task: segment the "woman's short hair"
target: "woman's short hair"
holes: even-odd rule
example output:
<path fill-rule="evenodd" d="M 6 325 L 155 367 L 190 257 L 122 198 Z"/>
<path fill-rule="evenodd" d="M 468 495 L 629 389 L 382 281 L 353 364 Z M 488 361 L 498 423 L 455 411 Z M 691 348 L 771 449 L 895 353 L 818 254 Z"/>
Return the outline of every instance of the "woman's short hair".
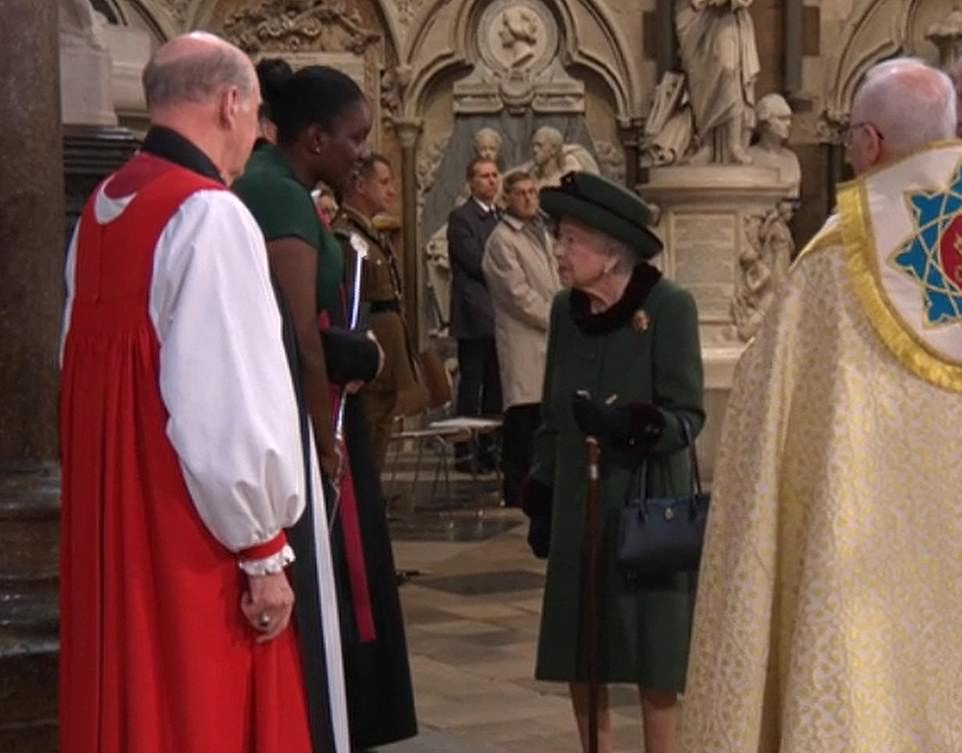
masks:
<path fill-rule="evenodd" d="M 278 128 L 278 140 L 282 143 L 291 143 L 308 127 L 315 124 L 325 131 L 331 132 L 336 121 L 351 108 L 366 99 L 364 93 L 354 80 L 340 71 L 326 66 L 314 66 L 304 67 L 288 76 L 281 74 L 273 79 L 271 98 L 268 102 L 271 118 Z"/>

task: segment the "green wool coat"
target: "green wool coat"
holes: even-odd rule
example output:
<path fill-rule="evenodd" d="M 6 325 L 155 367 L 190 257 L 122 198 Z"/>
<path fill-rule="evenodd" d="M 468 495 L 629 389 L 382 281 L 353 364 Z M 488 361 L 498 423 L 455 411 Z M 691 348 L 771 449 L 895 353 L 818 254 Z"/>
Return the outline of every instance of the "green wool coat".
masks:
<path fill-rule="evenodd" d="M 553 488 L 552 527 L 536 671 L 537 679 L 552 681 L 585 680 L 581 601 L 583 594 L 582 554 L 585 526 L 586 473 L 585 438 L 572 417 L 571 395 L 582 388 L 601 400 L 616 394 L 615 405 L 638 401 L 653 403 L 664 416 L 666 427 L 655 442 L 644 449 L 602 446 L 601 470 L 603 534 L 601 614 L 601 680 L 633 684 L 648 688 L 681 691 L 684 686 L 694 593 L 694 574 L 629 581 L 616 565 L 616 547 L 620 513 L 631 486 L 638 487 L 635 471 L 643 457 L 649 456 L 649 492 L 653 497 L 687 493 L 690 477 L 680 416 L 686 417 L 696 435 L 703 425 L 703 379 L 696 306 L 689 292 L 663 278 L 657 281 L 641 304 L 648 320 L 644 329 L 633 302 L 622 301 L 620 317 L 608 318 L 606 332 L 589 334 L 572 317 L 572 298 L 583 294 L 564 291 L 555 298 L 552 311 L 542 407 L 543 423 L 537 437 L 532 476 Z"/>

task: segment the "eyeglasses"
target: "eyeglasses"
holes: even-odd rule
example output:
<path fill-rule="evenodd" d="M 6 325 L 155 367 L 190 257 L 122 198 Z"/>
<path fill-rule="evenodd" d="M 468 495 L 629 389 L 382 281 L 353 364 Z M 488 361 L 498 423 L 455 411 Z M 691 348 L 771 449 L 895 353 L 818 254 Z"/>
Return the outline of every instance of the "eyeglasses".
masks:
<path fill-rule="evenodd" d="M 866 121 L 859 121 L 848 125 L 843 132 L 842 141 L 843 145 L 847 147 L 851 147 L 855 132 L 864 129 L 868 129 L 874 132 L 879 141 L 884 141 L 884 135 L 873 123 Z"/>

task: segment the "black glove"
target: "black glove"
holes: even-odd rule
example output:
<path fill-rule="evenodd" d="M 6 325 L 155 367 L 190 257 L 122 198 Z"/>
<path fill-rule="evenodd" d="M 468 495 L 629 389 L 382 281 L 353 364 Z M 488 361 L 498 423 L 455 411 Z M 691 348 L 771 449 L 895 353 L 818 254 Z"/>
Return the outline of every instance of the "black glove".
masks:
<path fill-rule="evenodd" d="M 378 345 L 362 331 L 353 331 L 340 328 L 329 328 L 321 332 L 328 378 L 331 383 L 341 386 L 353 381 L 369 382 L 377 376 L 379 361 Z"/>
<path fill-rule="evenodd" d="M 626 447 L 631 448 L 653 444 L 659 437 L 664 429 L 665 423 L 661 412 L 650 403 L 636 402 L 615 406 L 593 399 L 585 391 L 578 391 L 571 396 L 571 404 L 573 415 L 578 426 L 583 433 L 618 447 Z"/>
<path fill-rule="evenodd" d="M 522 508 L 530 520 L 527 541 L 534 555 L 540 559 L 547 559 L 550 547 L 551 520 L 553 496 L 552 488 L 528 475 L 522 484 L 520 496 Z"/>

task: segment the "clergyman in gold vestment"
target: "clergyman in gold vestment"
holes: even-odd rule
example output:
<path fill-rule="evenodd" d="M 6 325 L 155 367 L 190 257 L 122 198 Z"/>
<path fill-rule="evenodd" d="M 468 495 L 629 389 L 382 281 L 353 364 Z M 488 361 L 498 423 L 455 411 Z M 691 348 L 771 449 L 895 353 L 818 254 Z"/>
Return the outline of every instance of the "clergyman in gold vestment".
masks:
<path fill-rule="evenodd" d="M 684 753 L 950 753 L 962 751 L 962 253 L 962 142 L 947 141 L 955 132 L 955 94 L 945 75 L 917 61 L 897 59 L 872 68 L 856 94 L 846 146 L 858 179 L 840 188 L 838 210 L 797 261 L 780 296 L 738 365 L 724 427 L 701 570 L 680 739 Z"/>

